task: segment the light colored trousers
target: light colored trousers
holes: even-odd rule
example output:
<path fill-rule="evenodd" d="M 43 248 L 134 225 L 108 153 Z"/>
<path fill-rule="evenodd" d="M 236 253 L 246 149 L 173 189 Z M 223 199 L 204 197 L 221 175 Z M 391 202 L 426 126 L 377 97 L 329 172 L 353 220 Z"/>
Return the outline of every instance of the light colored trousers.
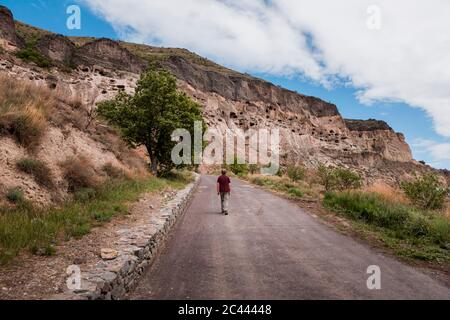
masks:
<path fill-rule="evenodd" d="M 228 206 L 230 195 L 230 193 L 226 192 L 228 193 L 221 192 L 220 195 L 221 199 L 221 203 L 222 213 L 227 212 L 228 212 Z"/>

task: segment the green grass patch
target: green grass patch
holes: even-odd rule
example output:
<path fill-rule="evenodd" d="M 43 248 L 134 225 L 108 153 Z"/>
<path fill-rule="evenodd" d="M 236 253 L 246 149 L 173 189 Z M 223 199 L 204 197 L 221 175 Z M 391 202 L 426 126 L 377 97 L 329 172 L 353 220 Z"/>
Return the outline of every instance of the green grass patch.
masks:
<path fill-rule="evenodd" d="M 370 232 L 381 240 L 398 255 L 416 259 L 450 263 L 450 220 L 439 213 L 420 210 L 411 206 L 391 202 L 376 194 L 356 191 L 354 192 L 331 192 L 326 194 L 323 201 L 325 206 L 335 212 L 352 220 L 359 231 L 364 230 Z"/>
<path fill-rule="evenodd" d="M 81 237 L 89 233 L 92 227 L 96 226 L 109 221 L 115 216 L 128 213 L 128 204 L 137 201 L 141 194 L 145 192 L 157 192 L 167 187 L 182 188 L 189 179 L 186 173 L 178 175 L 174 175 L 168 179 L 149 178 L 144 180 L 134 180 L 128 179 L 112 180 L 94 189 L 79 190 L 72 201 L 58 208 L 38 208 L 27 202 L 19 202 L 15 208 L 0 208 L 0 263 L 4 265 L 24 250 L 43 255 L 54 255 L 54 246 L 58 241 L 67 240 L 73 237 Z"/>
<path fill-rule="evenodd" d="M 19 188 L 11 188 L 7 190 L 6 194 L 6 198 L 10 203 L 17 204 L 22 203 L 24 200 L 24 196 L 23 191 Z"/>
<path fill-rule="evenodd" d="M 294 198 L 302 198 L 306 196 L 313 198 L 317 198 L 318 194 L 311 189 L 305 182 L 301 181 L 294 182 L 290 179 L 271 176 L 251 176 L 247 179 L 252 183 L 269 189 L 283 193 Z"/>
<path fill-rule="evenodd" d="M 36 42 L 34 41 L 30 41 L 26 46 L 24 49 L 19 50 L 16 54 L 17 57 L 25 61 L 32 62 L 33 62 L 38 66 L 44 68 L 49 68 L 53 65 L 52 64 L 51 60 L 40 53 L 36 48 Z"/>

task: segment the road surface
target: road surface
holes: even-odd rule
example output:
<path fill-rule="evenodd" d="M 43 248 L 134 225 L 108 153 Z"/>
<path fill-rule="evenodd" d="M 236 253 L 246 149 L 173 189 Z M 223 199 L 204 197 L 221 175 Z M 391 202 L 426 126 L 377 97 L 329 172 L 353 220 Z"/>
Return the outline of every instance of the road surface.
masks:
<path fill-rule="evenodd" d="M 450 299 L 450 288 L 411 267 L 384 255 L 344 235 L 338 233 L 292 203 L 273 194 L 237 180 L 232 181 L 233 190 L 230 203 L 230 216 L 220 215 L 220 202 L 215 191 L 215 177 L 203 176 L 198 190 L 190 206 L 173 231 L 164 249 L 153 265 L 143 277 L 135 291 L 130 295 L 130 299 L 432 299 Z M 381 290 L 369 290 L 367 286 L 367 268 L 372 265 L 379 266 L 381 271 Z"/>

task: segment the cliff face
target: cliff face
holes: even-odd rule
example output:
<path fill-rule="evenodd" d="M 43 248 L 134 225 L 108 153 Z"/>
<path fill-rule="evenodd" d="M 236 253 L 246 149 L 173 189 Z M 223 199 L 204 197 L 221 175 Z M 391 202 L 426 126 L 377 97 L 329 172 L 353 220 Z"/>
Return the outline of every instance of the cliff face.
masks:
<path fill-rule="evenodd" d="M 301 162 L 312 167 L 322 163 L 345 165 L 364 171 L 383 161 L 413 162 L 411 151 L 402 134 L 394 132 L 385 122 L 373 120 L 344 120 L 335 105 L 323 101 L 317 98 L 305 96 L 273 85 L 265 81 L 245 75 L 211 71 L 182 57 L 172 56 L 161 63 L 181 80 L 181 88 L 203 105 L 205 118 L 209 126 L 218 128 L 225 134 L 226 129 L 242 129 L 275 128 L 281 129 L 281 141 L 282 145 L 281 156 L 282 162 Z"/>
<path fill-rule="evenodd" d="M 217 94 L 228 100 L 235 101 L 247 101 L 260 102 L 268 105 L 277 106 L 281 106 L 284 110 L 293 112 L 306 111 L 311 114 L 318 117 L 327 116 L 338 116 L 339 114 L 336 106 L 325 102 L 315 97 L 307 97 L 291 91 L 281 88 L 262 80 L 240 74 L 235 75 L 231 75 L 205 70 L 200 66 L 192 63 L 180 57 L 173 56 L 164 61 L 164 65 L 176 76 L 198 90 L 205 92 L 212 92 Z"/>
<path fill-rule="evenodd" d="M 0 46 L 4 49 L 8 51 L 14 51 L 17 47 L 21 47 L 24 43 L 23 40 L 18 37 L 15 31 L 15 25 L 12 13 L 9 9 L 3 6 L 0 6 Z"/>
<path fill-rule="evenodd" d="M 54 62 L 54 68 L 40 69 L 7 53 L 1 55 L 0 69 L 16 77 L 31 79 L 72 96 L 81 98 L 91 108 L 100 100 L 113 97 L 118 90 L 133 91 L 140 73 L 145 70 L 149 61 L 156 62 L 170 71 L 179 79 L 179 87 L 202 105 L 205 119 L 208 125 L 216 127 L 225 134 L 226 129 L 281 128 L 281 162 L 300 162 L 312 167 L 320 163 L 337 164 L 355 168 L 369 178 L 380 178 L 397 179 L 396 168 L 409 166 L 412 171 L 421 166 L 412 159 L 411 151 L 402 134 L 394 132 L 386 123 L 374 120 L 343 120 L 336 106 L 314 97 L 310 97 L 281 88 L 265 81 L 224 68 L 183 49 L 167 49 L 112 41 L 107 39 L 69 38 L 55 35 L 16 22 L 17 32 L 11 17 L 4 7 L 0 12 L 10 20 L 0 23 L 0 36 L 4 48 L 6 42 L 24 44 L 18 33 L 24 37 L 32 33 L 34 38 L 38 38 L 36 49 Z M 61 65 L 70 68 L 70 72 L 59 70 Z M 395 168 L 389 172 L 384 172 L 387 167 Z"/>

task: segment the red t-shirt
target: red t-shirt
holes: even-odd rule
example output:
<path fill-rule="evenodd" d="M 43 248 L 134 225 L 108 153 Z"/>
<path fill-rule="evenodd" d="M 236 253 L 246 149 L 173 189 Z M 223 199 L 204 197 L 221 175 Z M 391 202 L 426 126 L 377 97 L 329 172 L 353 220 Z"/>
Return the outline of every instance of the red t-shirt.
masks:
<path fill-rule="evenodd" d="M 228 193 L 231 191 L 230 186 L 230 184 L 231 182 L 229 177 L 225 175 L 223 175 L 218 178 L 217 183 L 219 183 L 219 191 L 222 193 Z"/>

